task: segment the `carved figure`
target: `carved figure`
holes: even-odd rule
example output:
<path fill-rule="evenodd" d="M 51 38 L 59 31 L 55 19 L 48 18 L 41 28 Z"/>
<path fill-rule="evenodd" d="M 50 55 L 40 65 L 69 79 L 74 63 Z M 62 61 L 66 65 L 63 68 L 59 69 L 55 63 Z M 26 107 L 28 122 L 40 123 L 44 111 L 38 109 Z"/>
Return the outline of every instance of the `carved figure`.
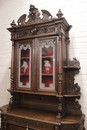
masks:
<path fill-rule="evenodd" d="M 38 9 L 33 5 L 30 5 L 29 14 L 28 18 L 29 16 L 29 20 L 33 20 L 38 19 L 40 18 L 40 14 Z"/>

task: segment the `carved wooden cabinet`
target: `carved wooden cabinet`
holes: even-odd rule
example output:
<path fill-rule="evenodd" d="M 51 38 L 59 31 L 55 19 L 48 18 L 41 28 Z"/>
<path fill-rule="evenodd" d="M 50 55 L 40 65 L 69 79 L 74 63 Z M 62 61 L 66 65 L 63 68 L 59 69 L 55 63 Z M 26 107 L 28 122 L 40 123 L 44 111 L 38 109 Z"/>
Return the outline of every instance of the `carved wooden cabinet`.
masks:
<path fill-rule="evenodd" d="M 42 18 L 39 11 L 34 5 L 30 5 L 29 14 L 28 16 L 25 14 L 20 17 L 17 22 L 19 24 L 15 24 L 14 20 L 11 24 L 12 27 L 7 29 L 11 32 L 12 49 L 11 72 L 11 87 L 8 91 L 10 92 L 12 96 L 10 100 L 8 105 L 1 107 L 1 124 L 2 130 L 84 130 L 84 116 L 81 111 L 81 107 L 78 101 L 81 95 L 80 90 L 78 83 L 74 83 L 74 76 L 79 73 L 80 65 L 79 61 L 75 58 L 71 61 L 68 56 L 69 36 L 69 31 L 71 27 L 63 16 L 61 10 L 58 11 L 56 18 L 53 18 L 51 14 L 46 10 L 41 10 L 42 14 Z"/>

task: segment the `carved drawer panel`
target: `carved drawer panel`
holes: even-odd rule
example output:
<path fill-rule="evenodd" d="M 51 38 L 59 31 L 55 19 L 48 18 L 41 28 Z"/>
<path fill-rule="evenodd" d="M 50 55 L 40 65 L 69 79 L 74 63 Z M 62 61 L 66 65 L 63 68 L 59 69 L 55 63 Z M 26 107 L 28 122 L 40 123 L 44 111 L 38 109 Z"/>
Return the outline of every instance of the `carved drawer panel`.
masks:
<path fill-rule="evenodd" d="M 22 117 L 23 118 L 19 117 L 11 116 L 12 115 L 8 116 L 10 115 L 5 116 L 4 114 L 3 119 L 3 125 L 5 123 L 17 126 L 23 127 L 27 129 L 28 128 L 36 130 L 59 130 L 59 124 L 57 125 L 58 124 L 53 124 L 53 122 L 47 123 L 49 122 L 43 122 L 42 120 L 38 121 L 40 120 L 37 120 L 33 119 L 35 120 L 29 119 L 26 118 L 26 119 Z"/>

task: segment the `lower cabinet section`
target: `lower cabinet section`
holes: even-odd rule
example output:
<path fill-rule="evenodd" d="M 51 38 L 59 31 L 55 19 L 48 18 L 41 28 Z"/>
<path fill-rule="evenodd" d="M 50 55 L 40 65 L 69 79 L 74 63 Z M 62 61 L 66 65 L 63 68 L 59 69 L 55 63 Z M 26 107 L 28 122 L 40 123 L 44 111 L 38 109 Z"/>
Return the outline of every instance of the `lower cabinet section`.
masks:
<path fill-rule="evenodd" d="M 30 120 L 17 117 L 8 116 L 4 115 L 2 119 L 1 130 L 84 130 L 84 122 L 83 122 L 84 120 L 79 123 L 74 123 L 76 122 L 69 124 L 71 122 L 60 122 L 62 123 L 56 122 L 50 122 L 52 121 L 48 122 L 50 121 L 43 122 L 42 120 L 38 121 L 35 119 L 31 120 L 33 119 Z"/>
<path fill-rule="evenodd" d="M 10 124 L 7 124 L 7 130 L 31 130 L 29 129 L 28 129 L 18 126 Z"/>
<path fill-rule="evenodd" d="M 50 127 L 50 129 L 48 128 L 44 128 L 43 126 L 39 128 L 40 127 L 36 128 L 38 127 L 34 128 L 32 128 L 21 126 L 16 125 L 7 123 L 5 126 L 4 123 L 1 130 L 85 130 L 86 129 L 82 126 L 78 126 L 77 124 L 75 125 L 67 125 L 69 124 L 65 125 L 61 125 L 59 126 L 57 125 L 52 126 L 54 127 Z M 44 125 L 45 125 L 45 124 L 44 123 Z"/>
<path fill-rule="evenodd" d="M 9 110 L 8 110 L 6 106 L 1 108 L 1 130 L 85 130 L 83 129 L 84 127 L 84 120 L 85 116 L 84 115 L 78 116 L 74 117 L 76 116 L 66 116 L 60 119 L 61 118 L 57 118 L 55 113 L 53 112 L 42 111 L 36 110 L 32 110 L 21 108 L 16 108 Z"/>

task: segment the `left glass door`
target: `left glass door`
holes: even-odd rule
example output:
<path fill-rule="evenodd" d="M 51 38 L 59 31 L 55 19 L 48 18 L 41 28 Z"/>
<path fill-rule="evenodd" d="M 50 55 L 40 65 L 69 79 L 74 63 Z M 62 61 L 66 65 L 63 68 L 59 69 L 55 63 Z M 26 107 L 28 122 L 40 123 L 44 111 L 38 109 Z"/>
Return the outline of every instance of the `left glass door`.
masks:
<path fill-rule="evenodd" d="M 27 43 L 23 43 L 22 45 L 22 43 L 18 45 L 18 74 L 17 72 L 18 80 L 18 87 L 21 88 L 25 88 L 23 89 L 29 88 L 30 90 L 31 86 L 31 48 L 32 50 L 31 44 Z"/>

